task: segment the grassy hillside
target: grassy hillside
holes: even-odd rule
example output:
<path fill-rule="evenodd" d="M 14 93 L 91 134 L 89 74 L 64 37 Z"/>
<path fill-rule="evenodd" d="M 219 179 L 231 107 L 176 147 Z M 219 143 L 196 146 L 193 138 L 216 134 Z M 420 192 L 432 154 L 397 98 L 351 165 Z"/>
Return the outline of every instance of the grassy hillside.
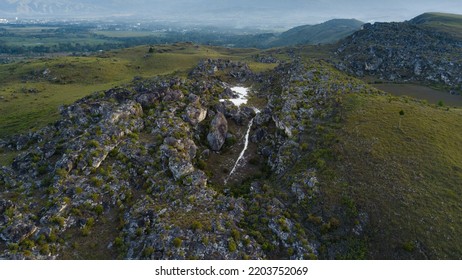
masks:
<path fill-rule="evenodd" d="M 273 44 L 279 46 L 288 45 L 315 44 L 322 43 L 320 44 L 332 43 L 344 38 L 359 30 L 364 23 L 354 19 L 336 19 L 315 25 L 305 25 L 293 28 L 285 32 L 280 35 L 278 41 Z"/>
<path fill-rule="evenodd" d="M 325 189 L 328 205 L 333 206 L 343 204 L 349 205 L 353 212 L 364 213 L 363 218 L 369 221 L 367 247 L 371 258 L 440 258 L 459 259 L 462 253 L 462 243 L 460 242 L 462 214 L 461 198 L 462 166 L 462 152 L 459 147 L 462 140 L 462 110 L 458 109 L 447 110 L 408 99 L 388 96 L 369 96 L 353 95 L 345 99 L 344 126 L 338 132 L 338 144 L 333 148 L 337 157 L 323 174 L 327 180 Z M 400 115 L 401 110 L 405 115 Z"/>
<path fill-rule="evenodd" d="M 305 87 L 298 102 L 292 103 L 294 96 L 286 95 L 288 106 L 283 106 L 276 87 L 265 86 L 281 111 L 280 118 L 293 118 L 292 123 L 313 127 L 299 134 L 301 157 L 284 180 L 277 177 L 268 177 L 268 186 L 262 185 L 266 198 L 259 194 L 248 203 L 254 206 L 246 222 L 257 237 L 261 227 L 253 218 L 267 225 L 269 220 L 261 218 L 275 205 L 274 200 L 264 200 L 273 195 L 289 205 L 272 213 L 282 228 L 287 217 L 299 222 L 294 228 L 306 225 L 312 232 L 297 231 L 293 241 L 315 236 L 319 228 L 323 243 L 319 250 L 321 256 L 345 258 L 375 258 L 398 259 L 402 258 L 459 259 L 462 255 L 462 245 L 460 238 L 462 231 L 462 189 L 462 151 L 459 146 L 462 141 L 462 109 L 434 105 L 404 97 L 395 97 L 388 95 L 375 95 L 351 94 L 350 90 L 361 83 L 345 76 L 324 63 L 308 58 L 326 58 L 328 50 L 317 46 L 292 48 L 293 56 L 303 53 L 305 62 L 313 68 L 299 71 L 312 74 L 311 80 L 292 82 L 293 90 Z M 100 53 L 94 56 L 29 60 L 14 64 L 0 65 L 0 137 L 37 129 L 59 118 L 58 109 L 60 105 L 71 103 L 91 93 L 127 83 L 137 76 L 145 77 L 173 74 L 184 76 L 203 58 L 220 58 L 248 62 L 253 71 L 262 71 L 274 68 L 275 64 L 254 62 L 254 55 L 263 53 L 254 49 L 232 49 L 185 44 L 154 46 L 151 53 L 148 46 Z M 304 199 L 304 208 L 289 197 L 287 187 L 293 179 L 304 180 L 314 172 L 319 177 L 319 190 L 323 193 L 313 201 Z M 116 236 L 107 233 L 107 227 L 113 230 L 117 215 L 110 214 L 96 229 L 108 238 L 106 243 L 98 243 L 103 247 Z M 311 92 L 315 108 L 322 108 L 313 115 L 320 120 L 297 119 L 304 110 Z M 351 251 L 328 255 L 323 248 L 337 242 L 346 242 Z M 321 117 L 329 113 L 323 100 L 316 101 L 320 93 L 338 92 L 329 99 L 336 118 Z M 85 243 L 83 238 L 76 241 L 85 253 L 94 250 L 97 240 Z M 286 50 L 272 49 L 262 54 L 279 59 L 286 59 Z M 9 164 L 18 152 L 0 153 L 0 165 Z M 342 225 L 351 222 L 358 227 L 358 232 L 365 232 L 365 236 L 345 231 Z M 250 184 L 239 184 L 233 191 L 236 196 L 250 191 Z M 289 159 L 292 154 L 290 145 L 281 150 L 281 155 Z M 265 249 L 277 251 L 271 243 L 265 243 Z M 315 166 L 319 173 L 307 170 L 307 166 Z M 268 133 L 277 133 L 276 128 L 269 126 Z M 272 238 L 273 232 L 267 230 L 265 237 Z M 215 167 L 213 159 L 207 165 Z M 281 70 L 282 77 L 289 72 Z M 248 160 L 258 162 L 257 157 Z M 287 257 L 294 252 L 286 251 Z M 287 94 L 296 92 L 288 89 Z M 81 255 L 86 259 L 93 256 Z M 283 113 L 282 108 L 289 108 Z M 111 161 L 104 168 L 109 168 Z"/>
<path fill-rule="evenodd" d="M 434 28 L 440 31 L 446 32 L 454 35 L 459 38 L 462 38 L 462 15 L 455 14 L 439 13 L 425 13 L 419 16 L 418 16 L 410 21 L 412 23 L 429 27 Z"/>
<path fill-rule="evenodd" d="M 186 75 L 201 59 L 210 58 L 218 58 L 248 61 L 253 71 L 261 71 L 276 66 L 272 64 L 266 64 L 254 62 L 251 56 L 259 51 L 252 49 L 233 49 L 197 46 L 190 44 L 177 44 L 165 46 L 155 46 L 152 54 L 148 52 L 150 46 L 143 46 L 121 50 L 101 53 L 97 56 L 45 58 L 10 64 L 0 65 L 0 136 L 6 136 L 24 132 L 30 129 L 37 129 L 57 119 L 59 105 L 69 104 L 91 93 L 109 88 L 129 82 L 136 76 L 146 77 L 175 73 Z"/>

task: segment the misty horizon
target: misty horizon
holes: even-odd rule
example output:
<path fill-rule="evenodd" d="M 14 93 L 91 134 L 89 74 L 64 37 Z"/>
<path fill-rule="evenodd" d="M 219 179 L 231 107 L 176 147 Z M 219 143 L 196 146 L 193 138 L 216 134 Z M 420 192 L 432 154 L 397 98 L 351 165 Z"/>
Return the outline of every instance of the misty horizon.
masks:
<path fill-rule="evenodd" d="M 246 27 L 251 26 L 291 27 L 306 24 L 315 24 L 338 18 L 355 19 L 365 22 L 398 21 L 405 21 L 426 12 L 462 13 L 462 7 L 454 1 L 443 0 L 437 2 L 429 0 L 419 1 L 418 5 L 398 0 L 386 1 L 374 1 L 356 0 L 347 2 L 336 0 L 313 0 L 309 1 L 297 0 L 280 1 L 272 0 L 265 0 L 247 1 L 243 0 L 227 1 L 216 1 L 206 0 L 190 1 L 186 0 L 176 1 L 154 0 L 155 1 L 139 0 L 126 1 L 116 0 L 102 0 L 98 1 L 82 0 L 77 1 L 63 0 L 54 1 L 48 0 L 8 0 L 0 2 L 0 17 L 11 18 L 84 19 L 139 19 L 194 24 L 229 25 Z"/>

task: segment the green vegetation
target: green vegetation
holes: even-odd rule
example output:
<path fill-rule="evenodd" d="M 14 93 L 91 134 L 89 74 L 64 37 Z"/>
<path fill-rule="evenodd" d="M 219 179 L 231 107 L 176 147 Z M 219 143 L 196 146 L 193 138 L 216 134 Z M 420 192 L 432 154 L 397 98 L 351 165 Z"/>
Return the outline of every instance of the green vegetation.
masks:
<path fill-rule="evenodd" d="M 176 249 L 166 253 L 183 257 L 191 243 L 189 233 L 199 236 L 204 244 L 216 243 L 213 232 L 229 232 L 227 248 L 236 255 L 244 247 L 261 246 L 268 258 L 287 258 L 291 257 L 356 259 L 373 258 L 458 258 L 462 249 L 459 239 L 462 216 L 460 184 L 462 180 L 462 152 L 458 147 L 462 140 L 462 109 L 445 107 L 443 102 L 430 104 L 405 97 L 389 96 L 339 72 L 326 62 L 315 60 L 327 56 L 327 50 L 312 46 L 293 48 L 294 55 L 303 54 L 303 62 L 283 91 L 281 85 L 258 85 L 264 88 L 251 103 L 264 107 L 271 103 L 271 116 L 298 126 L 280 130 L 270 119 L 261 126 L 269 136 L 272 155 L 279 160 L 270 166 L 256 143 L 249 144 L 246 170 L 227 185 L 221 183 L 230 172 L 224 162 L 241 150 L 233 141 L 228 141 L 224 150 L 193 162 L 208 175 L 207 187 L 215 190 L 213 197 L 218 199 L 210 204 L 186 186 L 193 183 L 194 177 L 183 177 L 184 188 L 170 187 L 169 173 L 163 174 L 159 147 L 164 141 L 163 135 L 150 135 L 153 119 L 145 118 L 146 131 L 128 133 L 127 140 L 113 151 L 101 166 L 76 184 L 79 174 L 78 165 L 71 170 L 59 169 L 49 172 L 56 164 L 37 153 L 30 153 L 31 165 L 36 168 L 45 187 L 43 192 L 57 199 L 46 202 L 50 208 L 62 201 L 71 208 L 70 213 L 51 216 L 49 223 L 64 232 L 51 232 L 48 241 L 75 245 L 67 252 L 61 252 L 60 258 L 108 258 L 123 257 L 134 239 L 142 239 L 154 229 L 151 220 L 136 228 L 134 236 L 121 234 L 123 228 L 131 224 L 123 219 L 146 217 L 146 209 L 159 214 L 158 219 L 167 223 L 166 230 L 175 229 L 175 235 L 165 239 Z M 173 74 L 183 78 L 203 58 L 221 58 L 247 62 L 256 72 L 274 69 L 276 63 L 255 63 L 255 54 L 263 54 L 279 59 L 288 59 L 288 50 L 227 49 L 182 43 L 171 45 L 142 46 L 123 50 L 103 52 L 93 56 L 38 59 L 0 66 L 0 135 L 11 135 L 40 127 L 59 118 L 58 107 L 94 92 L 129 83 L 133 78 Z M 55 243 L 25 241 L 14 248 L 30 255 L 36 249 L 45 254 L 54 250 Z M 105 141 L 84 139 L 89 155 L 97 158 L 105 147 Z M 242 213 L 242 219 L 214 217 L 208 209 L 219 209 L 220 214 Z M 242 135 L 242 127 L 229 120 L 229 130 L 239 140 Z M 171 130 L 165 125 L 158 131 L 169 132 L 178 139 L 189 137 L 189 133 Z M 1 155 L 0 164 L 10 164 L 17 152 L 8 152 Z M 145 116 L 154 116 L 168 107 L 165 103 L 151 109 Z M 152 258 L 155 250 L 149 245 L 141 251 L 141 257 Z M 86 222 L 66 229 L 73 215 Z M 177 211 L 168 204 L 188 205 L 188 211 Z M 18 212 L 14 207 L 5 211 L 6 217 L 13 219 Z M 273 72 L 272 78 L 286 80 L 285 71 Z M 105 132 L 98 126 L 87 133 L 102 136 Z M 141 197 L 153 202 L 134 207 Z M 194 140 L 202 152 L 206 146 L 200 139 Z M 278 235 L 284 236 L 284 246 L 277 246 Z M 204 93 L 203 106 L 213 107 Z M 170 127 L 175 127 L 175 118 L 168 118 Z M 62 187 L 70 190 L 58 196 Z M 177 85 L 176 89 L 188 92 L 186 88 Z M 311 248 L 312 239 L 320 246 Z M 55 174 L 61 179 L 54 185 Z M 201 135 L 208 130 L 200 128 Z"/>
<path fill-rule="evenodd" d="M 441 13 L 425 13 L 415 18 L 410 21 L 412 23 L 417 24 L 436 29 L 440 31 L 446 32 L 451 34 L 459 38 L 462 38 L 462 15 L 455 14 Z"/>
<path fill-rule="evenodd" d="M 174 238 L 172 242 L 175 247 L 178 248 L 182 245 L 183 241 L 181 238 L 177 237 L 175 238 Z"/>
<path fill-rule="evenodd" d="M 216 47 L 197 46 L 187 43 L 164 46 L 152 46 L 154 54 L 149 53 L 150 46 L 143 46 L 120 50 L 105 52 L 94 56 L 84 57 L 64 57 L 35 59 L 9 64 L 0 65 L 0 135 L 5 136 L 24 132 L 28 130 L 35 130 L 59 119 L 58 107 L 62 105 L 70 104 L 79 99 L 92 93 L 104 90 L 130 82 L 135 76 L 150 77 L 157 75 L 165 75 L 174 73 L 184 76 L 202 59 L 211 58 L 217 58 L 247 61 L 251 69 L 257 72 L 272 69 L 277 65 L 253 62 L 252 55 L 259 52 L 253 49 L 232 49 Z M 8 162 L 8 158 L 2 161 Z"/>
<path fill-rule="evenodd" d="M 282 33 L 279 37 L 277 41 L 272 43 L 273 46 L 302 45 L 300 44 L 318 44 L 333 43 L 350 35 L 361 28 L 364 23 L 354 19 L 336 19 L 315 25 L 305 25 L 296 27 Z"/>
<path fill-rule="evenodd" d="M 459 222 L 462 218 L 460 183 L 462 179 L 462 152 L 459 146 L 462 140 L 462 110 L 458 109 L 445 110 L 406 98 L 399 98 L 384 96 L 372 96 L 352 95 L 346 99 L 345 123 L 339 134 L 339 143 L 333 147 L 337 156 L 335 162 L 331 161 L 329 165 L 330 171 L 323 173 L 326 195 L 331 206 L 339 204 L 347 198 L 359 213 L 368 212 L 371 230 L 368 239 L 371 257 L 386 258 L 396 258 L 396 250 L 402 249 L 403 253 L 413 253 L 415 258 L 458 258 L 462 249 L 459 237 L 462 227 Z M 405 112 L 405 124 L 398 130 L 397 121 L 401 116 L 396 112 Z M 414 250 L 416 244 L 420 244 L 426 249 Z"/>

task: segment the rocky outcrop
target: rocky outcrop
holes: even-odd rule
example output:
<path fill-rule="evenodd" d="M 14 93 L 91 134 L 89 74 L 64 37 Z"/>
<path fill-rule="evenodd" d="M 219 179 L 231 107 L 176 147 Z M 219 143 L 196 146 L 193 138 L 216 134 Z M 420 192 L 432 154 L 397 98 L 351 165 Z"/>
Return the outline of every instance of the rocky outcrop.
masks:
<path fill-rule="evenodd" d="M 199 153 L 202 160 L 206 159 L 208 138 L 216 151 L 221 148 L 227 136 L 228 122 L 222 113 L 206 114 L 214 111 L 215 101 L 229 86 L 218 80 L 164 78 L 138 79 L 125 88 L 116 88 L 88 96 L 71 105 L 60 107 L 61 119 L 54 124 L 38 131 L 0 140 L 1 149 L 21 152 L 10 167 L 0 167 L 0 258 L 13 259 L 52 259 L 78 255 L 78 249 L 71 248 L 73 241 L 91 234 L 102 240 L 100 250 L 109 254 L 105 258 L 116 258 L 173 259 L 200 258 L 230 259 L 249 258 L 258 259 L 266 257 L 260 244 L 240 226 L 245 206 L 243 201 L 217 192 L 208 185 L 208 175 L 197 167 Z M 241 77 L 251 77 L 246 64 L 209 61 L 220 68 Z M 104 228 L 109 228 L 113 237 L 108 241 Z M 21 197 L 13 202 L 8 197 Z"/>
<path fill-rule="evenodd" d="M 338 108 L 337 97 L 353 92 L 370 93 L 371 89 L 356 80 L 342 75 L 322 63 L 305 64 L 300 61 L 279 66 L 267 77 L 260 77 L 265 83 L 253 80 L 267 104 L 257 116 L 253 108 L 242 106 L 238 108 L 231 103 L 216 101 L 225 96 L 233 96 L 221 78 L 238 82 L 255 77 L 244 63 L 209 60 L 200 64 L 189 78 L 170 77 L 138 78 L 124 88 L 116 88 L 91 95 L 61 109 L 61 120 L 39 131 L 0 140 L 1 149 L 14 151 L 21 150 L 11 166 L 0 168 L 0 259 L 35 259 L 86 258 L 89 246 L 103 258 L 148 259 L 257 259 L 269 258 L 300 259 L 325 257 L 342 237 L 337 235 L 325 241 L 321 228 L 325 214 L 317 214 L 314 226 L 307 217 L 307 211 L 321 213 L 321 186 L 316 167 L 307 158 L 317 146 L 317 139 L 323 139 L 322 127 L 336 116 Z M 242 161 L 244 178 L 228 185 L 217 184 L 215 178 L 228 175 L 227 164 L 243 149 L 232 145 L 243 132 L 249 131 L 251 141 Z M 230 148 L 222 152 L 226 140 Z M 349 231 L 345 224 L 339 233 Z M 210 71 L 221 75 L 216 78 Z"/>
<path fill-rule="evenodd" d="M 211 149 L 215 151 L 219 151 L 222 147 L 226 140 L 226 138 L 228 130 L 228 123 L 224 115 L 220 112 L 218 112 L 215 116 L 210 125 L 209 134 L 208 132 L 207 139 L 208 143 Z"/>
<path fill-rule="evenodd" d="M 460 62 L 462 58 L 462 41 L 446 33 L 438 32 L 426 27 L 405 22 L 403 23 L 377 23 L 364 25 L 362 30 L 355 33 L 341 42 L 336 54 L 342 61 L 336 65 L 341 70 L 347 71 L 357 76 L 372 75 L 384 80 L 397 82 L 418 81 L 442 84 L 453 90 L 462 91 L 462 79 L 459 74 L 462 70 Z"/>
<path fill-rule="evenodd" d="M 220 73 L 228 75 L 239 83 L 243 83 L 252 79 L 255 78 L 255 74 L 251 71 L 247 64 L 244 63 L 227 60 L 218 59 L 218 60 L 207 59 L 200 62 L 198 66 L 190 73 L 190 76 L 195 77 L 199 77 L 206 78 Z"/>
<path fill-rule="evenodd" d="M 186 109 L 186 115 L 185 119 L 192 125 L 195 126 L 202 122 L 206 118 L 207 114 L 207 109 L 203 108 L 200 102 L 200 98 L 197 96 L 193 94 L 191 94 L 188 98 L 190 102 Z"/>

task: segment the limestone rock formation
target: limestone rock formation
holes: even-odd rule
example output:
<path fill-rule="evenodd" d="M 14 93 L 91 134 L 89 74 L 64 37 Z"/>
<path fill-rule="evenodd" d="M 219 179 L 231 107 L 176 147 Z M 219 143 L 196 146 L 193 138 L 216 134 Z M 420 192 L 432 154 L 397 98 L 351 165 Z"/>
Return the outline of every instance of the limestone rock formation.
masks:
<path fill-rule="evenodd" d="M 218 112 L 215 116 L 210 125 L 210 130 L 207 136 L 207 140 L 211 149 L 215 151 L 219 151 L 222 147 L 225 142 L 227 133 L 228 131 L 228 123 L 224 115 L 220 112 Z"/>

